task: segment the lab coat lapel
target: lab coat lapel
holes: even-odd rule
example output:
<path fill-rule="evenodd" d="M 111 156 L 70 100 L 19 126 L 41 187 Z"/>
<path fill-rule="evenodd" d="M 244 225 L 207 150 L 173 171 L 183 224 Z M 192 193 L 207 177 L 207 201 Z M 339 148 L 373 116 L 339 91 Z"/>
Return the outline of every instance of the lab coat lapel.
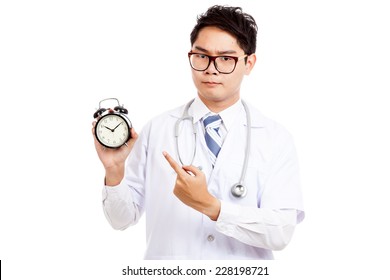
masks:
<path fill-rule="evenodd" d="M 241 115 L 240 113 L 240 117 L 235 119 L 235 120 L 231 128 L 228 132 L 225 138 L 215 164 L 213 173 L 218 173 L 217 171 L 221 168 L 223 167 L 223 162 L 228 161 L 229 159 L 229 154 L 230 154 L 238 147 L 235 147 L 238 133 L 241 129 L 240 127 L 244 125 L 242 118 L 241 120 Z"/>
<path fill-rule="evenodd" d="M 247 119 L 245 111 L 243 107 L 243 110 L 235 120 L 233 124 L 227 134 L 220 151 L 214 167 L 214 173 L 223 167 L 223 163 L 228 161 L 232 159 L 232 154 L 239 154 L 242 159 L 245 154 L 247 139 Z M 265 117 L 258 112 L 257 110 L 253 110 L 250 105 L 248 105 L 250 114 L 251 126 L 249 129 L 259 128 L 263 128 L 265 125 Z"/>

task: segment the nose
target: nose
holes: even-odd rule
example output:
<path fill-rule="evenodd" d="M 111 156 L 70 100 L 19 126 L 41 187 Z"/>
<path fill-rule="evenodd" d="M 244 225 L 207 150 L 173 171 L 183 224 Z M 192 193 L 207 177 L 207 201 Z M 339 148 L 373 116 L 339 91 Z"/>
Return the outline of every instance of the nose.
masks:
<path fill-rule="evenodd" d="M 218 70 L 216 69 L 215 60 L 216 59 L 214 59 L 210 61 L 208 68 L 205 69 L 205 73 L 207 74 L 211 74 L 215 75 L 219 74 Z"/>

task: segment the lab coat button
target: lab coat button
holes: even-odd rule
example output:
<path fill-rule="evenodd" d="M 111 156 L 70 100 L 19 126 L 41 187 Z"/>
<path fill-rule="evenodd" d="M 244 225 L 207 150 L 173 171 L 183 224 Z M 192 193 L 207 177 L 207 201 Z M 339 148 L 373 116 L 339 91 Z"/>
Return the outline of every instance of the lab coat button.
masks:
<path fill-rule="evenodd" d="M 198 166 L 198 169 L 201 170 L 203 169 L 202 166 Z"/>
<path fill-rule="evenodd" d="M 214 241 L 215 237 L 214 236 L 210 234 L 209 236 L 208 234 L 207 240 L 210 242 Z"/>

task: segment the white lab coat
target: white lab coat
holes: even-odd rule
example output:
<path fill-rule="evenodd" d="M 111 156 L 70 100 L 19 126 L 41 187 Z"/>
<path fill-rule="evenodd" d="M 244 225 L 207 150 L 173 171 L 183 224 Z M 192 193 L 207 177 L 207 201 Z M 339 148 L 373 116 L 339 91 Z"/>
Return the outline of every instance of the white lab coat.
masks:
<path fill-rule="evenodd" d="M 105 187 L 103 191 L 103 207 L 108 220 L 115 229 L 124 229 L 137 222 L 142 213 L 146 211 L 146 235 L 147 249 L 145 255 L 145 259 L 273 259 L 272 249 L 281 249 L 289 242 L 296 223 L 300 222 L 304 216 L 295 148 L 290 134 L 281 126 L 265 117 L 250 105 L 252 135 L 248 168 L 244 184 L 247 189 L 247 195 L 243 198 L 234 198 L 231 193 L 231 187 L 240 180 L 245 153 L 247 128 L 245 111 L 240 101 L 236 106 L 234 117 L 230 117 L 229 129 L 213 169 L 210 162 L 202 124 L 199 120 L 194 119 L 197 131 L 195 159 L 192 164 L 202 169 L 206 176 L 210 193 L 221 200 L 221 214 L 216 222 L 182 203 L 173 193 L 176 178 L 176 174 L 161 153 L 166 150 L 179 163 L 174 132 L 175 123 L 183 114 L 183 106 L 156 117 L 146 125 L 140 134 L 128 159 L 125 178 L 118 187 Z M 194 151 L 194 138 L 191 121 L 182 122 L 180 130 L 179 145 L 184 164 L 188 164 Z M 196 115 L 193 110 L 206 107 L 197 97 L 189 111 L 190 115 Z"/>

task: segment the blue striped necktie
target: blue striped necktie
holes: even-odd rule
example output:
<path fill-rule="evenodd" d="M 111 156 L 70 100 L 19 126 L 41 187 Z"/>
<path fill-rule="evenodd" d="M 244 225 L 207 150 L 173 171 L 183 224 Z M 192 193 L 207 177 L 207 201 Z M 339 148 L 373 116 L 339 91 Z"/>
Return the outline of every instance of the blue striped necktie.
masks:
<path fill-rule="evenodd" d="M 218 155 L 222 145 L 222 140 L 220 135 L 218 131 L 221 124 L 221 119 L 219 115 L 213 115 L 208 117 L 203 121 L 205 129 L 205 137 L 206 143 L 209 149 L 209 152 L 212 164 L 214 166 Z"/>

